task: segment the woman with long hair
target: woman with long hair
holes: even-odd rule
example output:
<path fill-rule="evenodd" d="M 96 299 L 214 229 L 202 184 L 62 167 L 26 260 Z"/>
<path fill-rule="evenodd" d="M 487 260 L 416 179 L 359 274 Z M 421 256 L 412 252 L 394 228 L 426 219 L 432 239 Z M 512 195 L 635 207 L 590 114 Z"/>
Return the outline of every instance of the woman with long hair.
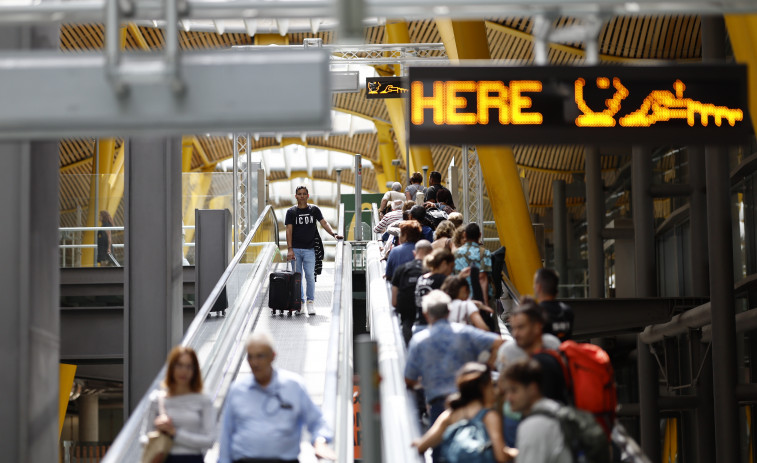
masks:
<path fill-rule="evenodd" d="M 203 385 L 197 355 L 191 347 L 177 346 L 170 351 L 167 360 L 166 375 L 161 389 L 152 393 L 149 412 L 145 421 L 143 437 L 150 431 L 156 430 L 166 434 L 173 439 L 173 445 L 165 463 L 203 463 L 203 453 L 212 446 L 216 437 L 216 422 L 217 414 L 209 397 L 202 393 Z"/>
<path fill-rule="evenodd" d="M 470 288 L 466 278 L 458 276 L 449 276 L 441 286 L 441 290 L 448 294 L 452 300 L 449 306 L 449 312 L 448 321 L 471 325 L 483 330 L 489 331 L 489 327 L 482 317 L 481 310 L 491 310 L 481 304 L 477 306 L 476 301 L 469 300 L 470 292 Z"/>
<path fill-rule="evenodd" d="M 456 379 L 458 392 L 449 396 L 447 400 L 448 407 L 438 418 L 424 435 L 413 443 L 421 455 L 429 448 L 437 447 L 448 461 L 453 458 L 447 453 L 448 449 L 446 445 L 453 438 L 455 425 L 463 420 L 470 422 L 477 420 L 482 421 L 489 439 L 490 445 L 485 446 L 484 456 L 488 461 L 502 463 L 511 460 L 518 452 L 506 447 L 502 433 L 501 417 L 491 408 L 495 401 L 495 396 L 490 369 L 487 365 L 475 362 L 468 362 L 457 372 Z"/>

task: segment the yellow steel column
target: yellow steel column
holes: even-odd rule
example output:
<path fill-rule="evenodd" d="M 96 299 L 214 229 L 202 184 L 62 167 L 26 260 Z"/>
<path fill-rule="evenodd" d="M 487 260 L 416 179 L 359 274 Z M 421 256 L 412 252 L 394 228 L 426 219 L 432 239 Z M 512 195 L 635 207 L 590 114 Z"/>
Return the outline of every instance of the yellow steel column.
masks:
<path fill-rule="evenodd" d="M 397 158 L 391 133 L 391 125 L 377 122 L 376 125 L 377 130 L 378 144 L 380 164 L 383 171 L 380 175 L 377 171 L 377 179 L 379 191 L 384 191 L 387 182 L 399 181 L 395 174 L 395 168 L 391 161 Z"/>
<path fill-rule="evenodd" d="M 512 148 L 505 146 L 476 146 L 500 241 L 507 248 L 506 261 L 509 273 L 516 287 L 521 294 L 531 294 L 533 289 L 533 276 L 536 270 L 541 267 L 541 258 L 534 234 L 528 209 L 527 199 L 524 194 Z M 448 55 L 452 59 L 489 59 L 489 52 L 484 21 L 453 21 L 439 19 L 437 24 Z"/>
<path fill-rule="evenodd" d="M 112 174 L 108 182 L 109 192 L 106 210 L 114 217 L 123 196 L 124 188 L 124 152 L 125 144 L 123 144 L 116 150 L 116 154 L 112 169 Z"/>
<path fill-rule="evenodd" d="M 193 136 L 182 136 L 182 172 L 184 173 L 191 172 L 192 160 L 194 151 L 193 140 Z"/>
<path fill-rule="evenodd" d="M 406 114 L 405 99 L 384 99 L 386 106 L 403 158 L 406 156 Z M 434 166 L 430 148 L 431 147 L 418 145 L 410 147 L 410 166 L 407 166 L 408 176 L 415 172 L 421 171 L 422 166 L 428 166 L 429 170 L 433 170 Z M 385 27 L 385 35 L 387 43 L 410 43 L 410 39 L 406 21 L 395 21 L 387 20 Z M 400 75 L 399 66 L 395 66 L 395 75 Z"/>
<path fill-rule="evenodd" d="M 115 143 L 115 139 L 102 139 L 98 142 L 96 151 L 93 161 L 89 203 L 86 227 L 93 227 L 98 225 L 99 211 L 105 209 L 108 204 L 107 197 L 108 187 L 107 182 L 112 171 Z M 83 266 L 94 266 L 95 248 L 83 248 L 82 253 L 81 262 Z M 96 244 L 95 231 L 85 231 L 82 244 Z M 98 210 L 96 210 L 95 199 L 98 195 Z M 99 182 L 99 188 L 96 187 Z"/>
<path fill-rule="evenodd" d="M 737 61 L 747 65 L 748 67 L 748 77 L 749 110 L 754 127 L 757 128 L 757 79 L 754 74 L 757 73 L 757 15 L 725 15 L 725 21 L 731 44 Z"/>
<path fill-rule="evenodd" d="M 289 45 L 289 39 L 288 35 L 272 34 L 256 34 L 253 39 L 255 45 Z"/>

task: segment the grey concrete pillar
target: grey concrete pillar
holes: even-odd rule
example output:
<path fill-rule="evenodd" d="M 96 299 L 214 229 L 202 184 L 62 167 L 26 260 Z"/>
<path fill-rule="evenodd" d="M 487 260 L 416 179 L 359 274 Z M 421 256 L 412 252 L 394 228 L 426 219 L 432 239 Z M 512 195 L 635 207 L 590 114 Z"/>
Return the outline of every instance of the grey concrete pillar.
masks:
<path fill-rule="evenodd" d="M 689 206 L 691 238 L 689 252 L 691 260 L 691 288 L 687 295 L 708 297 L 710 293 L 709 289 L 709 264 L 707 222 L 706 173 L 704 149 L 698 146 L 688 148 L 689 156 L 689 180 L 691 191 Z M 715 461 L 713 380 L 712 373 L 712 356 L 698 340 L 698 336 L 692 333 L 697 339 L 692 340 L 693 363 L 692 371 L 702 370 L 695 388 L 699 405 L 695 412 L 695 437 L 697 462 L 704 463 Z"/>
<path fill-rule="evenodd" d="M 735 396 L 735 387 L 737 382 L 734 284 L 733 269 L 733 245 L 729 161 L 725 147 L 707 146 L 705 153 L 709 256 L 710 274 L 718 277 L 710 279 L 710 299 L 712 307 L 712 349 L 715 446 L 716 462 L 738 461 L 740 457 L 738 405 Z M 726 31 L 723 17 L 702 17 L 702 57 L 708 61 L 723 61 L 725 57 Z"/>
<path fill-rule="evenodd" d="M 634 146 L 632 152 L 632 211 L 634 226 L 635 252 L 635 276 L 637 297 L 655 297 L 657 292 L 657 277 L 655 255 L 653 200 L 650 190 L 651 184 L 651 151 L 646 147 Z M 648 345 L 637 339 L 638 358 L 640 418 L 641 428 L 641 445 L 644 452 L 652 461 L 658 461 L 661 454 L 660 437 L 660 419 L 657 405 L 658 389 L 658 377 L 657 366 Z"/>
<path fill-rule="evenodd" d="M 133 410 L 164 363 L 169 350 L 182 339 L 182 290 L 181 219 L 182 209 L 181 186 L 181 140 L 176 138 L 157 138 L 135 138 L 128 140 L 125 161 L 125 192 L 126 196 L 125 235 L 125 330 L 124 388 L 125 416 Z"/>
<path fill-rule="evenodd" d="M 553 232 L 554 254 L 554 260 L 555 270 L 559 273 L 561 284 L 568 284 L 567 261 L 567 217 L 566 194 L 566 186 L 564 180 L 555 180 L 552 185 L 553 189 Z M 558 292 L 559 297 L 567 297 L 568 291 L 564 288 L 560 288 Z"/>
<path fill-rule="evenodd" d="M 707 204 L 709 244 L 710 273 L 718 277 L 710 279 L 710 299 L 712 306 L 712 339 L 714 416 L 715 423 L 716 461 L 739 461 L 739 437 L 738 408 L 735 396 L 735 388 L 737 381 L 734 283 L 733 270 L 733 242 L 731 232 L 732 222 L 730 202 L 730 176 L 728 158 L 725 149 L 717 147 L 706 147 L 707 186 Z"/>
<path fill-rule="evenodd" d="M 604 254 L 602 232 L 604 225 L 604 213 L 605 209 L 604 202 L 603 183 L 601 175 L 601 156 L 598 149 L 593 146 L 585 146 L 586 205 L 587 229 L 588 259 L 589 281 L 589 297 L 602 299 L 605 295 L 604 274 Z"/>
<path fill-rule="evenodd" d="M 41 142 L 0 142 L 0 157 L 4 165 L 0 171 L 0 196 L 4 204 L 0 226 L 0 293 L 2 297 L 2 322 L 0 326 L 0 390 L 4 393 L 0 405 L 0 447 L 3 461 L 16 462 L 58 461 L 59 333 L 60 329 L 58 232 L 59 222 L 58 173 L 59 156 L 57 141 Z M 0 27 L 0 49 L 26 50 L 34 48 L 58 48 L 58 28 L 45 29 Z"/>
<path fill-rule="evenodd" d="M 709 297 L 709 264 L 707 234 L 706 171 L 704 149 L 698 146 L 688 148 L 689 156 L 689 180 L 691 191 L 689 207 L 691 236 L 690 240 L 691 272 L 691 291 L 686 295 Z"/>
<path fill-rule="evenodd" d="M 79 405 L 79 440 L 85 442 L 99 442 L 99 397 L 95 394 L 87 394 L 82 396 L 78 399 Z"/>

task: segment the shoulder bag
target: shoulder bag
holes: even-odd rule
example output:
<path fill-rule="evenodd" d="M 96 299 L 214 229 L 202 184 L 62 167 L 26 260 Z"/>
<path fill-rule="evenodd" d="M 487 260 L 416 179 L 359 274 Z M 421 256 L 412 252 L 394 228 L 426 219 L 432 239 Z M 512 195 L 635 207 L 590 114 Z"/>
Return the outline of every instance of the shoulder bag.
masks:
<path fill-rule="evenodd" d="M 167 458 L 173 444 L 173 439 L 169 435 L 157 430 L 147 433 L 148 440 L 143 450 L 141 459 L 141 463 L 163 463 Z M 164 394 L 159 394 L 158 398 L 159 414 L 165 414 L 164 399 Z"/>

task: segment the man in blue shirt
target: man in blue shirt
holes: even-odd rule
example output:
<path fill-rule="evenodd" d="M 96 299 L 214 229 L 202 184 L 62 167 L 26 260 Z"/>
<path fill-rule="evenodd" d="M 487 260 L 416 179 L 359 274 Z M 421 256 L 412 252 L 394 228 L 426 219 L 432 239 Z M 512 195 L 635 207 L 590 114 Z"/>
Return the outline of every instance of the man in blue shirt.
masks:
<path fill-rule="evenodd" d="M 249 336 L 246 343 L 247 359 L 253 374 L 237 379 L 229 391 L 223 411 L 219 458 L 219 463 L 297 463 L 300 446 L 302 427 L 306 426 L 312 437 L 316 456 L 326 459 L 335 460 L 335 453 L 326 445 L 332 438 L 332 434 L 324 420 L 320 410 L 309 397 L 302 379 L 299 375 L 285 370 L 273 368 L 272 363 L 276 356 L 271 337 L 263 333 L 256 333 Z"/>
<path fill-rule="evenodd" d="M 448 304 L 452 301 L 448 295 L 440 290 L 433 290 L 423 297 L 422 310 L 429 323 L 429 328 L 414 335 L 410 341 L 404 375 L 408 387 L 414 387 L 420 383 L 424 387 L 427 403 L 430 408 L 430 419 L 432 424 L 444 409 L 446 397 L 457 391 L 455 376 L 458 370 L 467 362 L 476 361 L 481 353 L 488 350 L 492 352 L 491 364 L 502 341 L 499 335 L 470 326 L 449 322 L 447 318 L 449 314 Z"/>
<path fill-rule="evenodd" d="M 402 265 L 413 260 L 414 256 L 413 252 L 415 248 L 415 243 L 421 239 L 421 225 L 416 221 L 410 220 L 400 222 L 399 226 L 400 232 L 400 245 L 392 249 L 387 257 L 386 272 L 386 279 L 391 282 L 395 269 Z"/>

